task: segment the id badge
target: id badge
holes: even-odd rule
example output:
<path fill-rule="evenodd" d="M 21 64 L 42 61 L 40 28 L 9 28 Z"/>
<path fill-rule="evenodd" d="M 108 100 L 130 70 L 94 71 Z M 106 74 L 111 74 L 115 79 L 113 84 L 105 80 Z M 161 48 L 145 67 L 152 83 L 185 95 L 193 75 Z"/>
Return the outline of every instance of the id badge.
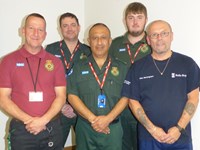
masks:
<path fill-rule="evenodd" d="M 105 108 L 106 106 L 106 96 L 104 94 L 100 94 L 98 97 L 98 108 Z"/>
<path fill-rule="evenodd" d="M 32 102 L 42 102 L 43 100 L 43 92 L 36 92 L 32 91 L 34 92 L 29 92 L 29 101 Z"/>
<path fill-rule="evenodd" d="M 73 72 L 73 68 L 69 69 L 67 71 L 67 76 L 70 76 Z"/>

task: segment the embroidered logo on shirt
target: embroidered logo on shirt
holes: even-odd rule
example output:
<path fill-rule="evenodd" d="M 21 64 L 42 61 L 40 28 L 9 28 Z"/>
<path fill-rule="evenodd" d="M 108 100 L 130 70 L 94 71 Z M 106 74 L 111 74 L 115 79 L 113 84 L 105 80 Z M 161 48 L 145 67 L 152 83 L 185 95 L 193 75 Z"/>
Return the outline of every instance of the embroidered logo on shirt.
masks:
<path fill-rule="evenodd" d="M 16 66 L 19 67 L 24 67 L 24 63 L 16 63 Z"/>
<path fill-rule="evenodd" d="M 140 80 L 146 79 L 150 79 L 155 77 L 152 75 L 149 76 L 139 77 Z"/>
<path fill-rule="evenodd" d="M 146 53 L 148 51 L 148 47 L 147 44 L 144 44 L 141 48 L 141 52 Z"/>
<path fill-rule="evenodd" d="M 119 71 L 117 67 L 112 67 L 111 72 L 112 75 L 114 76 L 118 76 L 119 75 Z"/>
<path fill-rule="evenodd" d="M 81 52 L 80 59 L 83 59 L 87 58 L 86 54 L 82 53 Z"/>
<path fill-rule="evenodd" d="M 185 74 L 181 74 L 171 73 L 171 77 L 174 78 L 186 78 L 188 76 Z"/>
<path fill-rule="evenodd" d="M 130 81 L 126 80 L 124 80 L 124 84 L 130 85 L 132 83 Z"/>
<path fill-rule="evenodd" d="M 52 61 L 53 60 L 46 60 L 45 67 L 47 70 L 48 71 L 53 71 L 54 69 L 54 65 Z"/>
<path fill-rule="evenodd" d="M 82 71 L 81 75 L 82 73 L 82 75 L 89 74 L 89 71 Z"/>

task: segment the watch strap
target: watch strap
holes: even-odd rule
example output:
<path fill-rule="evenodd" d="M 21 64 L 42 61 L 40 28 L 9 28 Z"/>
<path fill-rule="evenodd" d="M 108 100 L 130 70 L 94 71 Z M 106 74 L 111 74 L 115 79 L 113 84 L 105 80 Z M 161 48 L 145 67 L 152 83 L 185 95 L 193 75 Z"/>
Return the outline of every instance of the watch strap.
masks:
<path fill-rule="evenodd" d="M 183 128 L 177 124 L 176 126 L 181 134 L 184 132 L 184 128 Z"/>

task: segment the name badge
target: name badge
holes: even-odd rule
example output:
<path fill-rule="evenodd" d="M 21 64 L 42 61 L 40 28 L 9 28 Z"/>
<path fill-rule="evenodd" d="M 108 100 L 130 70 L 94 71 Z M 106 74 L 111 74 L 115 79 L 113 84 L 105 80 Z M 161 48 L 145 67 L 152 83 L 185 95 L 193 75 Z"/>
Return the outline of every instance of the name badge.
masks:
<path fill-rule="evenodd" d="M 119 48 L 119 52 L 123 52 L 127 50 L 125 48 L 121 48 L 120 50 Z"/>
<path fill-rule="evenodd" d="M 105 108 L 106 106 L 106 96 L 104 94 L 100 94 L 98 97 L 98 108 Z"/>
<path fill-rule="evenodd" d="M 29 92 L 29 101 L 32 102 L 42 102 L 43 100 L 43 92 Z"/>

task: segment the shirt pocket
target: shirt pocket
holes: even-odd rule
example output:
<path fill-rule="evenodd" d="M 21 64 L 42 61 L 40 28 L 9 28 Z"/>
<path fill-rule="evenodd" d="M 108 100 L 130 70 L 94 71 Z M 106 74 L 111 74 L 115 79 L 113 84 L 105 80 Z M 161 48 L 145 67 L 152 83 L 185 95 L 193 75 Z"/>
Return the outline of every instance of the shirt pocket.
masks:
<path fill-rule="evenodd" d="M 79 79 L 77 80 L 79 80 L 78 83 L 78 88 L 80 95 L 85 95 L 92 94 L 90 95 L 94 94 L 97 89 L 98 88 L 95 80 L 92 80 L 90 76 L 85 76 L 87 77 L 83 77 Z"/>
<path fill-rule="evenodd" d="M 121 96 L 122 82 L 124 81 L 122 81 L 117 78 L 108 78 L 108 80 L 107 84 L 106 89 L 109 93 L 110 96 L 114 98 L 114 97 L 119 99 Z"/>

